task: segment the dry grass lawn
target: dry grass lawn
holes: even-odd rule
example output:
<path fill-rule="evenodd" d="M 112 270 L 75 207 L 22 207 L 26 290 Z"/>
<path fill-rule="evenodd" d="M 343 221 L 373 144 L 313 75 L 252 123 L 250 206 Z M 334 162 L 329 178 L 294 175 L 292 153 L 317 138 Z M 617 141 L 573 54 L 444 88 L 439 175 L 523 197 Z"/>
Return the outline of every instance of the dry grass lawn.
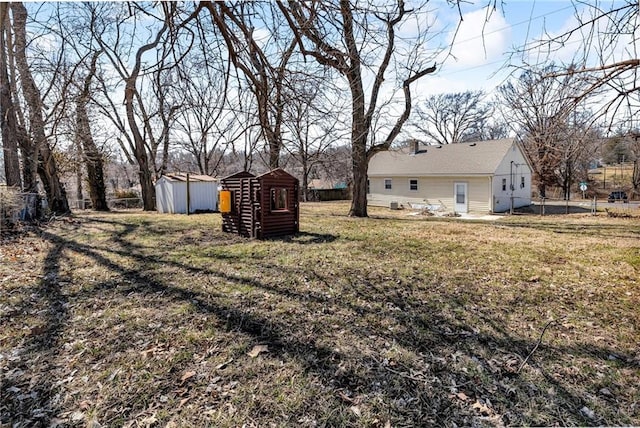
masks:
<path fill-rule="evenodd" d="M 303 204 L 299 236 L 259 242 L 223 233 L 219 214 L 175 216 L 136 212 L 100 214 L 86 213 L 45 225 L 0 243 L 0 427 L 61 426 L 281 427 L 349 426 L 358 427 L 573 425 L 640 425 L 640 221 L 587 215 L 506 217 L 493 223 L 431 218 L 373 209 L 369 219 L 346 218 L 346 203 Z"/>

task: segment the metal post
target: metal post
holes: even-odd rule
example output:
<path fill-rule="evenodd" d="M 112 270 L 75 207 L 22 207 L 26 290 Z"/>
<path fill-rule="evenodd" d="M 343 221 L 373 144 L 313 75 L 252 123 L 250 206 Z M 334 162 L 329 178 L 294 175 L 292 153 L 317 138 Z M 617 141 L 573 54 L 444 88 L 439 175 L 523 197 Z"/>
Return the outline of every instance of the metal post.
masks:
<path fill-rule="evenodd" d="M 510 215 L 513 215 L 514 202 L 513 198 L 514 198 L 513 194 L 514 190 L 513 181 L 513 167 L 514 161 L 511 161 L 510 164 Z"/>
<path fill-rule="evenodd" d="M 186 175 L 186 205 L 187 209 L 186 210 L 186 214 L 189 215 L 190 213 L 190 176 L 188 172 Z"/>

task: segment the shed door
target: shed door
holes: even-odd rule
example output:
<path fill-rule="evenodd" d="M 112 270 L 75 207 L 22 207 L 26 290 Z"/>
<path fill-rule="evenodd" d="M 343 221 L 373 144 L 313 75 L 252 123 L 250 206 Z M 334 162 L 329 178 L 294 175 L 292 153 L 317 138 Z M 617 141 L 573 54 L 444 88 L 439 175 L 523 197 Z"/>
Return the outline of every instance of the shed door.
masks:
<path fill-rule="evenodd" d="M 467 183 L 462 183 L 458 182 L 454 184 L 454 208 L 455 212 L 460 213 L 468 213 L 468 192 Z"/>

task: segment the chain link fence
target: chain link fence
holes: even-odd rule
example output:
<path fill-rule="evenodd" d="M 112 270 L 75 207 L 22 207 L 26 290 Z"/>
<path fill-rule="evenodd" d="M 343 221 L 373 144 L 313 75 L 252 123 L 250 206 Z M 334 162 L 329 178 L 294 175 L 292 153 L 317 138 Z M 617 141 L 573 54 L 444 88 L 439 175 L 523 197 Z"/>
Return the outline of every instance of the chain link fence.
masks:
<path fill-rule="evenodd" d="M 38 219 L 43 211 L 41 207 L 41 197 L 36 193 L 26 193 L 20 192 L 14 188 L 6 186 L 0 186 L 0 229 L 5 230 L 12 228 L 20 221 L 32 221 Z"/>

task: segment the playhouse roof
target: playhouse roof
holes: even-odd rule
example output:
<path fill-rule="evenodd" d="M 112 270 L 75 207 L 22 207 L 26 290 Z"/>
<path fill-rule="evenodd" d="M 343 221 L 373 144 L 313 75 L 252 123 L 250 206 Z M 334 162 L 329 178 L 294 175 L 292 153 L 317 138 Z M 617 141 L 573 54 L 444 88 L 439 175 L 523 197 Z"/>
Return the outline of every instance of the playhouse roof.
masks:
<path fill-rule="evenodd" d="M 258 176 L 258 178 L 267 177 L 265 176 L 280 177 L 289 177 L 295 179 L 295 177 L 288 173 L 284 170 L 281 168 L 277 168 L 270 171 L 264 173 Z"/>
<path fill-rule="evenodd" d="M 222 180 L 232 179 L 243 178 L 249 178 L 254 177 L 256 176 L 247 171 L 239 171 L 239 172 L 232 174 L 221 179 Z"/>

